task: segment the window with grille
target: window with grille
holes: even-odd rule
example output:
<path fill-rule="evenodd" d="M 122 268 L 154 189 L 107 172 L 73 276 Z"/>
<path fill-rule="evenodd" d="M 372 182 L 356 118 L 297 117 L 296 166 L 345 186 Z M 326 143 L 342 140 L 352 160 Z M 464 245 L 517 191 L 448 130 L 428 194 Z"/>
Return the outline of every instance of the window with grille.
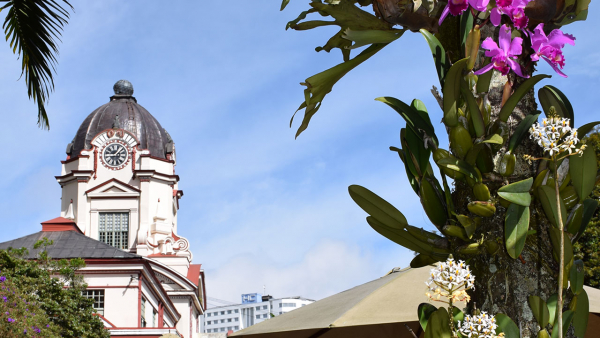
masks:
<path fill-rule="evenodd" d="M 89 299 L 93 299 L 94 302 L 93 305 L 94 310 L 99 314 L 104 315 L 104 290 L 85 290 L 81 292 L 83 296 Z"/>
<path fill-rule="evenodd" d="M 99 215 L 99 241 L 123 250 L 128 249 L 128 239 L 129 217 L 129 213 L 117 212 L 101 212 Z"/>

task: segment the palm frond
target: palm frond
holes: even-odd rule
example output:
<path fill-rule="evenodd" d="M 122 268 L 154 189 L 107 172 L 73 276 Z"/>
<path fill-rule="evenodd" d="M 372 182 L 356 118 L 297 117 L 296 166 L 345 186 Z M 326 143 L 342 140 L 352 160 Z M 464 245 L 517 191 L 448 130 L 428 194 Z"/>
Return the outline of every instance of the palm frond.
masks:
<path fill-rule="evenodd" d="M 3 25 L 6 39 L 14 53 L 18 55 L 21 60 L 22 71 L 21 76 L 25 75 L 25 80 L 28 90 L 28 97 L 38 104 L 38 124 L 41 128 L 49 129 L 49 122 L 46 110 L 45 104 L 49 97 L 49 93 L 54 89 L 53 75 L 57 61 L 58 49 L 56 40 L 60 41 L 60 36 L 63 28 L 69 18 L 69 13 L 62 5 L 63 1 L 69 8 L 73 9 L 70 3 L 66 0 L 9 0 L 0 7 L 0 11 L 8 9 Z"/>

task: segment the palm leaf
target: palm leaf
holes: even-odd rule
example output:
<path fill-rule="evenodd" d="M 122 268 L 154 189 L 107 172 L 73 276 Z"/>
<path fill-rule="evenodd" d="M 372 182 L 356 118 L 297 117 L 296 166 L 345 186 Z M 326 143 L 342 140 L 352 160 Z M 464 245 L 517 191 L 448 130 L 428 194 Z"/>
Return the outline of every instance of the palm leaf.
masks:
<path fill-rule="evenodd" d="M 18 55 L 21 60 L 22 71 L 21 76 L 25 75 L 25 80 L 28 90 L 28 97 L 38 104 L 38 125 L 45 129 L 49 129 L 49 123 L 45 105 L 50 93 L 54 88 L 53 75 L 57 61 L 58 49 L 56 42 L 61 34 L 64 25 L 68 22 L 69 14 L 60 2 L 64 2 L 69 8 L 73 8 L 67 0 L 10 0 L 0 7 L 0 11 L 8 9 L 3 25 L 6 39 L 14 53 Z"/>

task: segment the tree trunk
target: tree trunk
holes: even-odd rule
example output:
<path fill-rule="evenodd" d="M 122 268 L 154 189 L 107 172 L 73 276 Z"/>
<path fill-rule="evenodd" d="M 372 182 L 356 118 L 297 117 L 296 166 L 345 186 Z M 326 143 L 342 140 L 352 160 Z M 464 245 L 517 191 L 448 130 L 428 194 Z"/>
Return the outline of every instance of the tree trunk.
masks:
<path fill-rule="evenodd" d="M 497 241 L 500 248 L 496 254 L 459 257 L 466 260 L 471 258 L 469 263 L 476 278 L 475 288 L 469 307 L 469 313 L 474 307 L 492 314 L 503 313 L 507 315 L 520 327 L 522 337 L 537 337 L 540 328 L 533 315 L 527 301 L 529 296 L 536 295 L 545 300 L 557 290 L 558 265 L 553 257 L 552 246 L 549 235 L 550 224 L 538 202 L 534 200 L 531 206 L 530 230 L 536 230 L 535 234 L 527 237 L 525 247 L 519 259 L 514 259 L 509 256 L 505 248 L 504 225 L 505 208 L 497 203 L 497 213 L 492 218 L 484 218 L 474 237 L 479 238 L 484 237 Z M 487 184 L 493 198 L 497 198 L 497 191 L 502 185 L 537 176 L 538 163 L 531 165 L 522 159 L 523 154 L 541 156 L 541 148 L 527 137 L 515 151 L 517 162 L 513 175 L 505 179 L 498 175 L 490 176 L 484 174 L 484 183 Z M 492 116 L 490 124 L 496 120 L 501 107 L 504 88 L 507 81 L 513 84 L 513 88 L 517 88 L 524 80 L 510 73 L 508 78 L 494 71 L 488 98 L 492 107 Z M 521 101 L 508 122 L 511 135 L 520 121 L 528 114 L 535 114 L 537 107 L 533 91 L 531 91 Z M 471 187 L 460 181 L 456 181 L 453 196 L 454 203 L 459 213 L 468 214 L 467 203 L 475 199 Z M 494 33 L 496 42 L 499 30 L 489 24 L 482 28 L 482 40 Z M 496 168 L 506 149 L 502 147 L 495 155 Z"/>

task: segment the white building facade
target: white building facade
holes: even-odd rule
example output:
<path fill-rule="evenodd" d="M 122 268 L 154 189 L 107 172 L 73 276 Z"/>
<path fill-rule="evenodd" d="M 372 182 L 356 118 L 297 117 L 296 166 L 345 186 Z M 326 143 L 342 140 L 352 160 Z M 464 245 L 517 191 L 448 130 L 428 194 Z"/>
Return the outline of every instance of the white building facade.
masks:
<path fill-rule="evenodd" d="M 60 175 L 55 177 L 62 189 L 62 201 L 60 217 L 43 223 L 41 232 L 0 244 L 0 248 L 23 246 L 28 240 L 46 237 L 55 241 L 48 251 L 51 258 L 84 258 L 87 266 L 80 271 L 88 285 L 87 296 L 95 300 L 94 307 L 112 336 L 124 338 L 133 337 L 155 338 L 170 332 L 185 337 L 195 337 L 200 331 L 200 316 L 204 313 L 206 295 L 204 285 L 204 274 L 200 264 L 192 264 L 193 257 L 188 240 L 179 233 L 178 222 L 179 202 L 184 193 L 179 188 L 179 177 L 175 173 L 176 160 L 175 145 L 169 134 L 149 112 L 136 102 L 131 83 L 121 80 L 114 85 L 115 94 L 108 103 L 95 110 L 84 120 L 67 148 Z M 35 258 L 36 250 L 30 248 L 31 258 Z"/>
<path fill-rule="evenodd" d="M 262 297 L 260 294 L 247 294 L 242 296 L 243 302 L 246 295 L 256 295 L 254 301 L 248 301 L 238 304 L 211 308 L 207 309 L 201 319 L 201 333 L 226 333 L 230 331 L 235 332 L 266 320 L 272 317 L 280 315 L 314 302 L 314 300 L 298 297 L 293 297 L 273 299 L 269 296 Z"/>

